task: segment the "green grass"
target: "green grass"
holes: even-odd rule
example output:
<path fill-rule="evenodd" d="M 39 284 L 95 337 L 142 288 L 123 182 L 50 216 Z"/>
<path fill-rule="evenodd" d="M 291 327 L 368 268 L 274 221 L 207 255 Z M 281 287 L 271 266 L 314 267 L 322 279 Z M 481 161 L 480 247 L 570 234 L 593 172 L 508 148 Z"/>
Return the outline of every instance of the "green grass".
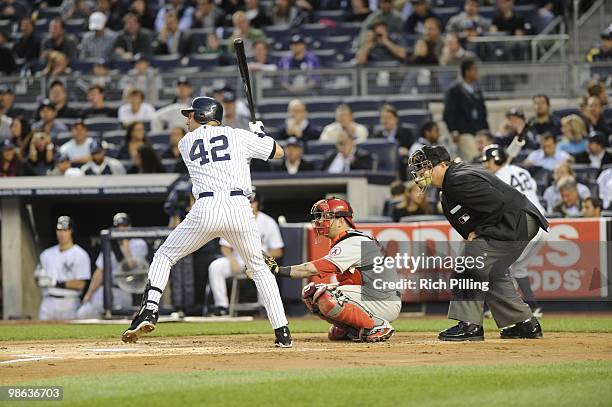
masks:
<path fill-rule="evenodd" d="M 190 406 L 194 405 L 227 406 L 344 406 L 354 405 L 409 406 L 559 406 L 609 406 L 612 399 L 612 362 L 580 362 L 553 364 L 421 366 L 392 368 L 300 370 L 244 372 L 240 371 L 149 374 L 123 374 L 65 377 L 33 382 L 30 385 L 64 385 L 64 402 L 39 402 L 35 405 L 66 406 Z"/>
<path fill-rule="evenodd" d="M 7 324 L 0 326 L 0 341 L 21 340 L 80 339 L 93 339 L 116 338 L 121 334 L 126 327 L 122 325 L 86 325 L 64 324 Z M 150 336 L 163 336 L 167 337 L 234 334 L 265 334 L 270 333 L 271 329 L 267 320 L 256 320 L 251 322 L 211 323 L 160 323 L 158 329 Z M 541 322 L 545 332 L 612 332 L 612 317 L 603 316 L 595 318 L 544 318 Z M 393 325 L 398 332 L 432 332 L 444 329 L 453 324 L 445 318 L 441 317 L 437 319 L 406 318 L 395 321 Z M 326 332 L 328 324 L 323 321 L 314 319 L 297 319 L 290 321 L 290 326 L 293 332 L 300 333 Z M 491 331 L 496 330 L 495 324 L 488 319 L 485 323 L 485 329 Z"/>

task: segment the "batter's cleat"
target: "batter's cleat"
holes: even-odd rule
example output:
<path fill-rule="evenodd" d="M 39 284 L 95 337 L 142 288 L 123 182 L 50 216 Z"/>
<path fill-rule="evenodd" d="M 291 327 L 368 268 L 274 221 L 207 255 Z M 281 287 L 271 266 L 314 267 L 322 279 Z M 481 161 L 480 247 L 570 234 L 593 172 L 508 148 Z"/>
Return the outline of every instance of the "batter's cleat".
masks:
<path fill-rule="evenodd" d="M 275 341 L 275 346 L 282 348 L 292 348 L 292 339 L 290 331 L 287 326 L 283 326 L 274 330 L 276 338 Z"/>
<path fill-rule="evenodd" d="M 122 335 L 122 341 L 126 343 L 136 343 L 139 337 L 145 334 L 152 332 L 155 328 L 159 315 L 159 313 L 149 309 L 142 307 L 140 311 L 136 316 L 129 327 Z"/>
<path fill-rule="evenodd" d="M 446 330 L 439 333 L 438 339 L 442 341 L 453 341 L 457 342 L 464 341 L 484 341 L 484 330 L 482 326 L 461 321 L 458 324 Z"/>
<path fill-rule="evenodd" d="M 383 320 L 382 324 L 375 326 L 371 329 L 363 329 L 360 336 L 363 342 L 367 342 L 371 343 L 374 342 L 383 342 L 389 340 L 393 335 L 395 331 L 388 321 Z"/>
<path fill-rule="evenodd" d="M 543 310 L 542 307 L 538 306 L 531 309 L 532 311 L 533 317 L 540 318 L 542 318 L 543 314 Z"/>
<path fill-rule="evenodd" d="M 542 330 L 537 318 L 533 317 L 532 318 L 523 322 L 520 322 L 509 327 L 502 329 L 499 336 L 503 339 L 535 339 L 542 338 L 543 335 Z"/>

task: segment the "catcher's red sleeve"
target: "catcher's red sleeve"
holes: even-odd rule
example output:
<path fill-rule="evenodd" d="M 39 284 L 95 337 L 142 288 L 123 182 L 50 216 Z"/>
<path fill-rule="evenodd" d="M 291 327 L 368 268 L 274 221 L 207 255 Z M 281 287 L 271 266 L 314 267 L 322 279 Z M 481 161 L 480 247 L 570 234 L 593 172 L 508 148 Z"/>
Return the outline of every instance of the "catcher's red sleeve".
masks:
<path fill-rule="evenodd" d="M 336 265 L 330 261 L 324 258 L 320 258 L 320 259 L 313 261 L 312 263 L 320 274 L 329 273 L 335 273 L 339 270 L 338 269 Z"/>

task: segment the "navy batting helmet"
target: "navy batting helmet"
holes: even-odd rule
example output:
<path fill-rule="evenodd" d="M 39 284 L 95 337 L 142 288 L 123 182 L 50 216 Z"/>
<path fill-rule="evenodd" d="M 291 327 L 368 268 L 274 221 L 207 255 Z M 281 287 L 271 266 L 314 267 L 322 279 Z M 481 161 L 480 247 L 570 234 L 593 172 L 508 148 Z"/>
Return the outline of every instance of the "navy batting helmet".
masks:
<path fill-rule="evenodd" d="M 502 166 L 506 162 L 508 158 L 506 153 L 502 147 L 497 144 L 491 144 L 483 148 L 482 162 L 485 162 L 490 160 L 494 160 L 494 164 Z"/>
<path fill-rule="evenodd" d="M 216 121 L 221 124 L 223 113 L 223 108 L 221 104 L 214 99 L 209 97 L 196 97 L 192 102 L 191 108 L 180 110 L 184 117 L 189 117 L 190 112 L 194 112 L 194 119 L 201 124 L 205 124 L 211 121 Z"/>
<path fill-rule="evenodd" d="M 123 226 L 129 226 L 131 225 L 131 221 L 130 216 L 123 212 L 118 212 L 120 213 L 115 214 L 113 218 L 113 225 L 114 227 Z"/>

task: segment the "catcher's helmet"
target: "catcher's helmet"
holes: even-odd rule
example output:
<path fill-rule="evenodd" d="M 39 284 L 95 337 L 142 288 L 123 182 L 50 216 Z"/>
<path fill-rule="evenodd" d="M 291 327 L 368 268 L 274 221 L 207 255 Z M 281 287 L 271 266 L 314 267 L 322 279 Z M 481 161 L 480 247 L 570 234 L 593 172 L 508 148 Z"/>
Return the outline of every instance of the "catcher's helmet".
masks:
<path fill-rule="evenodd" d="M 205 124 L 211 121 L 215 121 L 221 124 L 223 115 L 223 108 L 221 104 L 214 99 L 209 97 L 197 97 L 193 99 L 191 107 L 186 109 L 181 109 L 182 116 L 189 117 L 190 112 L 194 112 L 194 119 L 201 124 Z"/>
<path fill-rule="evenodd" d="M 312 206 L 311 213 L 313 217 L 312 224 L 317 236 L 321 235 L 328 236 L 331 222 L 334 218 L 344 218 L 351 227 L 355 227 L 352 217 L 353 215 L 353 210 L 348 202 L 339 198 L 333 197 L 328 199 L 322 199 L 318 201 Z"/>
<path fill-rule="evenodd" d="M 491 160 L 493 160 L 495 164 L 500 166 L 504 164 L 508 159 L 507 155 L 505 151 L 502 147 L 497 144 L 491 144 L 483 148 L 483 153 L 481 159 L 484 162 Z"/>
<path fill-rule="evenodd" d="M 131 225 L 131 221 L 130 216 L 123 212 L 118 212 L 120 213 L 115 214 L 113 218 L 113 227 L 124 226 L 129 226 Z"/>
<path fill-rule="evenodd" d="M 68 216 L 61 216 L 57 218 L 56 226 L 56 230 L 72 230 L 74 225 L 72 219 Z"/>

